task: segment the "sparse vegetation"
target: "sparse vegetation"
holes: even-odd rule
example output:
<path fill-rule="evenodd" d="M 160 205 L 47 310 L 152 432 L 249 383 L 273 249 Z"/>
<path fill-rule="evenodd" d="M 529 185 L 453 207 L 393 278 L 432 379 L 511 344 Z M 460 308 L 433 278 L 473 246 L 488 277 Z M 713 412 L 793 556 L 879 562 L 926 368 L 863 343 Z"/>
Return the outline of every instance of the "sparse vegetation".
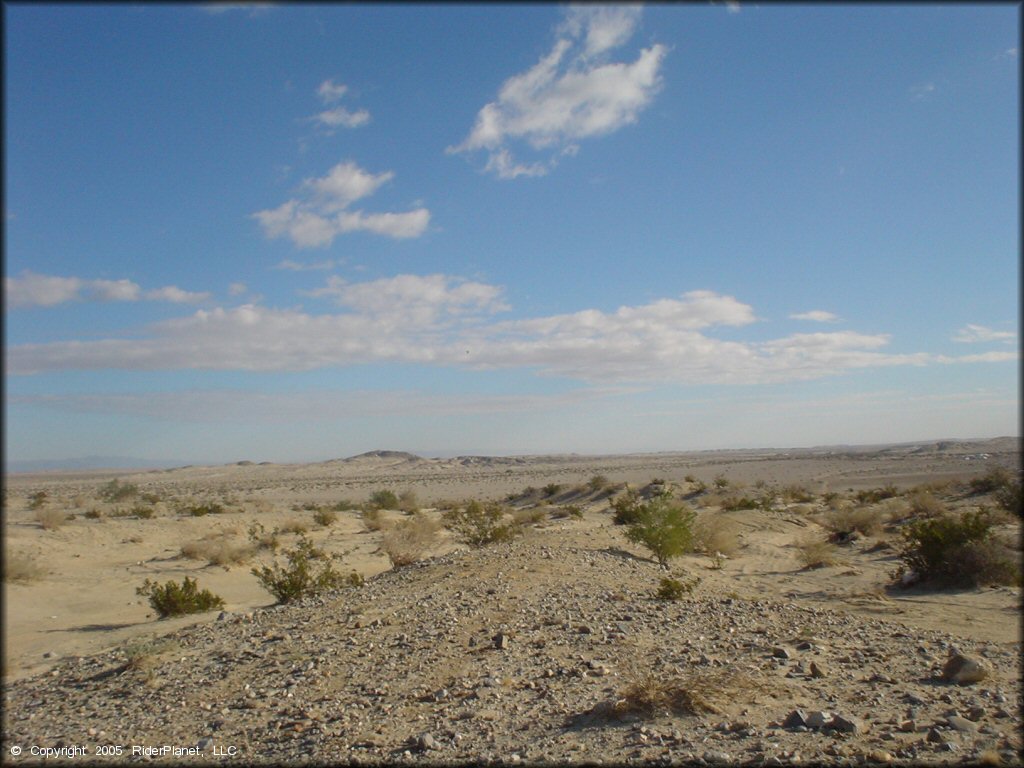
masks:
<path fill-rule="evenodd" d="M 398 498 L 395 493 L 389 490 L 378 490 L 371 494 L 367 503 L 369 508 L 379 510 L 383 509 L 394 510 L 399 509 L 400 503 Z"/>
<path fill-rule="evenodd" d="M 316 548 L 311 541 L 302 535 L 294 548 L 284 553 L 288 566 L 275 565 L 251 569 L 264 588 L 277 598 L 279 603 L 286 603 L 344 586 L 348 578 L 334 570 L 332 563 L 337 558 L 327 556 L 323 551 Z M 318 569 L 314 566 L 318 560 L 323 561 Z"/>
<path fill-rule="evenodd" d="M 45 530 L 51 531 L 59 529 L 69 518 L 68 514 L 63 510 L 54 508 L 40 508 L 36 510 L 35 519 L 41 526 Z"/>
<path fill-rule="evenodd" d="M 276 528 L 272 531 L 268 533 L 265 527 L 260 523 L 253 523 L 249 528 L 247 532 L 249 541 L 258 549 L 268 549 L 271 551 L 276 551 L 280 544 L 279 532 Z"/>
<path fill-rule="evenodd" d="M 596 474 L 589 479 L 587 483 L 587 488 L 592 492 L 599 492 L 607 489 L 611 484 L 608 478 L 602 474 Z"/>
<path fill-rule="evenodd" d="M 148 597 L 150 604 L 160 617 L 164 618 L 204 612 L 225 607 L 223 599 L 205 589 L 199 592 L 196 580 L 186 577 L 181 585 L 171 580 L 162 585 L 148 579 L 135 591 L 138 595 Z"/>
<path fill-rule="evenodd" d="M 542 491 L 546 497 L 552 497 L 558 495 L 562 490 L 562 485 L 555 483 L 549 483 L 543 487 Z"/>
<path fill-rule="evenodd" d="M 926 490 L 918 489 L 911 493 L 907 498 L 909 513 L 915 517 L 934 517 L 941 514 L 945 511 L 945 506 L 934 496 Z"/>
<path fill-rule="evenodd" d="M 334 510 L 322 508 L 316 510 L 313 515 L 314 522 L 321 527 L 328 527 L 338 521 L 338 514 Z"/>
<path fill-rule="evenodd" d="M 803 569 L 807 570 L 837 565 L 840 561 L 837 547 L 827 539 L 817 535 L 809 534 L 800 539 L 796 543 L 798 561 Z"/>
<path fill-rule="evenodd" d="M 886 499 L 900 496 L 900 492 L 893 483 L 889 483 L 879 488 L 863 490 L 857 492 L 855 497 L 858 502 L 862 504 L 873 504 Z"/>
<path fill-rule="evenodd" d="M 478 547 L 510 540 L 516 533 L 516 525 L 502 523 L 505 512 L 503 505 L 495 502 L 481 503 L 473 499 L 463 507 L 446 511 L 442 517 L 446 526 L 453 531 L 460 541 L 474 547 Z"/>
<path fill-rule="evenodd" d="M 674 601 L 681 599 L 685 594 L 691 594 L 700 581 L 700 577 L 693 577 L 684 581 L 682 580 L 669 577 L 663 577 L 660 582 L 658 588 L 655 593 L 656 598 L 661 600 Z"/>
<path fill-rule="evenodd" d="M 48 495 L 46 491 L 39 491 L 31 494 L 28 498 L 28 509 L 34 511 L 42 509 L 46 504 L 48 500 Z"/>
<path fill-rule="evenodd" d="M 304 534 L 308 532 L 310 527 L 308 523 L 304 521 L 295 519 L 284 522 L 277 530 L 280 534 Z"/>
<path fill-rule="evenodd" d="M 695 519 L 693 530 L 693 544 L 694 550 L 713 556 L 716 552 L 729 557 L 733 556 L 739 549 L 738 529 L 734 523 L 727 518 L 711 512 L 704 512 Z"/>
<path fill-rule="evenodd" d="M 361 516 L 364 525 L 368 531 L 377 531 L 382 529 L 384 525 L 384 520 L 381 509 L 373 507 L 368 507 L 362 511 Z"/>
<path fill-rule="evenodd" d="M 727 479 L 724 475 L 720 474 L 715 476 L 713 480 L 714 487 L 718 490 L 723 490 L 727 488 L 731 482 Z"/>
<path fill-rule="evenodd" d="M 202 539 L 184 544 L 181 548 L 181 556 L 196 560 L 206 560 L 209 564 L 226 567 L 247 562 L 255 553 L 257 547 L 253 544 L 241 544 L 230 541 L 225 534 L 216 534 Z"/>
<path fill-rule="evenodd" d="M 614 511 L 613 518 L 613 522 L 618 525 L 627 525 L 635 523 L 638 519 L 642 505 L 642 501 L 634 489 L 627 487 L 626 492 L 614 499 L 611 505 Z"/>
<path fill-rule="evenodd" d="M 35 581 L 43 577 L 47 571 L 33 556 L 25 553 L 7 553 L 4 558 L 4 579 L 9 582 L 25 584 Z"/>
<path fill-rule="evenodd" d="M 761 688 L 747 674 L 729 669 L 706 669 L 674 677 L 668 677 L 650 672 L 636 676 L 624 686 L 611 708 L 613 715 L 634 714 L 650 717 L 671 713 L 685 715 L 720 712 L 722 705 L 735 700 L 741 693 Z"/>
<path fill-rule="evenodd" d="M 855 531 L 867 536 L 874 536 L 882 531 L 882 514 L 880 510 L 867 507 L 852 507 L 831 511 L 824 516 L 823 523 L 828 530 L 837 538 L 846 538 Z"/>
<path fill-rule="evenodd" d="M 398 496 L 396 508 L 408 514 L 412 514 L 420 509 L 418 497 L 414 490 L 409 489 L 404 491 Z"/>
<path fill-rule="evenodd" d="M 416 512 L 410 518 L 404 519 L 383 534 L 381 547 L 387 555 L 394 568 L 399 568 L 416 562 L 423 558 L 426 553 L 436 546 L 440 525 L 421 512 Z"/>
<path fill-rule="evenodd" d="M 206 502 L 199 504 L 189 504 L 184 507 L 184 512 L 189 515 L 195 517 L 201 517 L 210 514 L 220 514 L 224 512 L 223 506 L 216 502 Z"/>
<path fill-rule="evenodd" d="M 542 522 L 547 516 L 547 511 L 543 508 L 536 507 L 534 508 L 515 510 L 512 514 L 512 521 L 515 526 L 526 526 Z"/>
<path fill-rule="evenodd" d="M 135 498 L 139 495 L 139 490 L 137 485 L 130 483 L 122 483 L 116 478 L 101 486 L 98 491 L 99 498 L 105 501 L 113 503 L 124 501 Z"/>
<path fill-rule="evenodd" d="M 684 505 L 675 502 L 663 495 L 640 506 L 635 522 L 627 526 L 626 536 L 629 541 L 641 544 L 648 548 L 663 567 L 667 567 L 668 560 L 692 550 L 693 536 L 692 527 L 696 514 Z"/>
<path fill-rule="evenodd" d="M 894 574 L 898 579 L 907 573 L 914 573 L 922 582 L 932 582 L 944 586 L 976 586 L 990 584 L 1020 584 L 1020 564 L 995 537 L 992 530 L 993 521 L 988 511 L 983 509 L 976 511 L 968 511 L 956 516 L 945 514 L 934 518 L 912 521 L 902 532 L 904 543 L 899 554 L 903 564 Z"/>

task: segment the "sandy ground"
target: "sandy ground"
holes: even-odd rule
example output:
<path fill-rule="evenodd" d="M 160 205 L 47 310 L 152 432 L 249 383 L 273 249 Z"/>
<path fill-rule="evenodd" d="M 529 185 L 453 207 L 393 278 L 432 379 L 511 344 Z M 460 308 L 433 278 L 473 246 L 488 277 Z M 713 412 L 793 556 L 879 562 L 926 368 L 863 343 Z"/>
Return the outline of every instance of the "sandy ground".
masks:
<path fill-rule="evenodd" d="M 313 507 L 349 501 L 354 508 L 376 490 L 413 491 L 423 508 L 467 498 L 492 499 L 553 483 L 572 489 L 602 474 L 609 482 L 642 486 L 657 477 L 686 487 L 686 477 L 712 485 L 716 478 L 725 478 L 733 489 L 753 490 L 759 482 L 776 488 L 799 484 L 815 495 L 831 491 L 846 494 L 891 483 L 900 488 L 974 478 L 996 465 L 1015 470 L 1021 458 L 1018 439 L 865 448 L 792 451 L 732 451 L 592 457 L 570 456 L 428 459 L 388 452 L 308 465 L 239 464 L 160 471 L 52 473 L 7 476 L 4 512 L 5 556 L 30 557 L 43 573 L 26 583 L 4 582 L 4 678 L 12 680 L 43 673 L 61 658 L 84 656 L 216 618 L 217 613 L 160 621 L 136 590 L 146 578 L 163 582 L 191 576 L 224 599 L 227 611 L 247 611 L 274 603 L 249 570 L 268 559 L 266 554 L 227 568 L 181 557 L 182 545 L 218 534 L 242 545 L 253 522 L 270 530 L 296 521 L 307 526 L 312 540 L 343 557 L 342 568 L 370 577 L 391 567 L 380 547 L 380 533 L 367 531 L 356 509 L 339 512 L 337 521 L 326 528 L 313 523 Z M 1020 642 L 1020 588 L 1006 587 L 941 592 L 913 589 L 894 593 L 884 588 L 898 562 L 893 550 L 862 542 L 845 549 L 838 567 L 802 571 L 796 560 L 795 542 L 818 526 L 814 519 L 815 504 L 791 504 L 769 511 L 755 510 L 728 512 L 740 532 L 741 549 L 719 570 L 708 568 L 707 559 L 690 558 L 709 587 L 749 599 L 779 599 L 842 610 L 866 617 L 896 619 L 912 627 L 935 629 L 999 644 Z M 571 535 L 628 548 L 620 530 L 611 525 L 606 502 L 589 505 Z M 116 478 L 158 498 L 151 519 L 115 515 L 140 503 L 136 498 L 113 504 L 99 499 L 99 488 Z M 29 507 L 30 496 L 43 490 L 47 495 L 44 507 L 75 515 L 55 530 L 44 530 Z M 224 513 L 195 517 L 181 511 L 181 505 L 207 501 L 223 504 Z M 434 554 L 449 552 L 456 546 L 447 539 Z M 281 542 L 286 550 L 296 534 L 284 534 Z M 1006 534 L 1020 534 L 1011 524 Z M 93 509 L 102 517 L 85 517 Z"/>

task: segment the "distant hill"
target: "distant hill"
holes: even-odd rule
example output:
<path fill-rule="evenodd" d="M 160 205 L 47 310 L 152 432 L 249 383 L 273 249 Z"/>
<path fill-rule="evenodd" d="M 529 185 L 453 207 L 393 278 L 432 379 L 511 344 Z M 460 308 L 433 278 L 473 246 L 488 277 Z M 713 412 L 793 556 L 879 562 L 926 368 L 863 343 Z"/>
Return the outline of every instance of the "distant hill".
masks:
<path fill-rule="evenodd" d="M 86 456 L 88 457 L 48 460 L 8 460 L 4 462 L 4 474 L 103 469 L 163 469 L 183 466 L 192 462 L 185 460 L 155 460 L 118 456 Z"/>

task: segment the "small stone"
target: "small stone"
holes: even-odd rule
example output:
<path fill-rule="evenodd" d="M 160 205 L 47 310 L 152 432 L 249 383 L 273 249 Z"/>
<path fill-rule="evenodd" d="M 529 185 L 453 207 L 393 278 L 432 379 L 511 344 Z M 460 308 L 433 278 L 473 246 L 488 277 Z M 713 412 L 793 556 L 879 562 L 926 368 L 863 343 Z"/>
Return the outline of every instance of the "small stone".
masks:
<path fill-rule="evenodd" d="M 885 763 L 887 764 L 893 762 L 894 756 L 890 753 L 888 751 L 875 749 L 871 751 L 868 755 L 869 762 Z"/>
<path fill-rule="evenodd" d="M 499 633 L 492 637 L 492 641 L 495 649 L 503 650 L 509 647 L 509 637 L 504 633 Z"/>
<path fill-rule="evenodd" d="M 957 731 L 964 732 L 970 732 L 972 733 L 977 731 L 977 727 L 974 723 L 967 719 L 957 715 L 953 715 L 946 718 L 948 724 Z"/>
<path fill-rule="evenodd" d="M 839 715 L 835 715 L 828 724 L 830 729 L 845 733 L 862 734 L 867 731 L 867 725 L 861 720 L 854 717 L 847 717 Z"/>
<path fill-rule="evenodd" d="M 417 737 L 416 742 L 417 747 L 420 751 L 424 751 L 438 749 L 439 747 L 438 743 L 430 733 L 424 733 Z"/>
<path fill-rule="evenodd" d="M 831 713 L 820 711 L 811 711 L 806 717 L 806 724 L 808 728 L 815 729 L 824 728 L 832 719 Z"/>
<path fill-rule="evenodd" d="M 970 720 L 976 722 L 984 717 L 985 713 L 985 709 L 980 706 L 972 706 L 965 717 Z"/>
<path fill-rule="evenodd" d="M 901 732 L 907 733 L 911 733 L 917 731 L 917 725 L 915 720 L 909 719 L 901 722 L 899 728 Z"/>
<path fill-rule="evenodd" d="M 947 741 L 944 735 L 940 731 L 935 728 L 930 728 L 926 737 L 926 741 L 933 743 L 943 744 Z"/>
<path fill-rule="evenodd" d="M 799 727 L 806 727 L 807 723 L 806 718 L 806 714 L 801 710 L 795 709 L 788 714 L 781 727 L 789 729 Z"/>
<path fill-rule="evenodd" d="M 826 677 L 828 674 L 827 668 L 820 664 L 814 661 L 811 661 L 809 666 L 810 676 L 818 679 Z"/>
<path fill-rule="evenodd" d="M 199 740 L 196 745 L 200 751 L 204 751 L 210 748 L 213 744 L 213 739 L 208 737 Z"/>
<path fill-rule="evenodd" d="M 969 685 L 985 679 L 989 674 L 989 669 L 980 660 L 961 654 L 953 654 L 943 666 L 942 677 L 945 681 L 961 685 Z"/>
<path fill-rule="evenodd" d="M 703 760 L 709 763 L 718 763 L 727 764 L 732 761 L 731 755 L 725 752 L 715 751 L 706 751 L 703 756 Z"/>
<path fill-rule="evenodd" d="M 791 655 L 788 650 L 782 647 L 773 647 L 772 650 L 772 656 L 775 658 L 786 659 L 790 659 Z"/>

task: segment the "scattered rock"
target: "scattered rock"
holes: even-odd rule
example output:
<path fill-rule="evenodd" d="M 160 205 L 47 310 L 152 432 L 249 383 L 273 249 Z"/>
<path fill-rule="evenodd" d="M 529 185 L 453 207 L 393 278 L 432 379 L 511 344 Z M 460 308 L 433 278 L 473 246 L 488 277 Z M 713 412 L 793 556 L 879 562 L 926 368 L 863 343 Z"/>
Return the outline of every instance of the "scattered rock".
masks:
<path fill-rule="evenodd" d="M 942 669 L 942 678 L 947 682 L 963 685 L 969 685 L 979 682 L 989 676 L 990 671 L 986 665 L 978 659 L 962 654 L 957 653 L 950 656 Z"/>

